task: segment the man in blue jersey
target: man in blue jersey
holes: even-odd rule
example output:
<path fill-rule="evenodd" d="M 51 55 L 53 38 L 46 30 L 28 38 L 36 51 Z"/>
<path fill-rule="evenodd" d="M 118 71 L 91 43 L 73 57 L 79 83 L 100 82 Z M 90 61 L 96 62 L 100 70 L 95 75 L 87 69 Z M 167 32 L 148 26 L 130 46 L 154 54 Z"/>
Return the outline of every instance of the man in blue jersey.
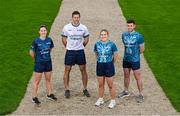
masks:
<path fill-rule="evenodd" d="M 64 27 L 61 34 L 62 38 L 62 42 L 63 44 L 66 48 L 65 63 L 64 61 L 65 66 L 64 77 L 63 76 L 64 82 L 65 91 L 64 95 L 67 99 L 68 98 L 70 97 L 69 82 L 69 76 L 72 66 L 76 64 L 80 66 L 79 67 L 82 75 L 83 88 L 84 87 L 83 93 L 86 97 L 90 97 L 90 95 L 87 89 L 87 85 L 88 79 L 86 68 L 86 59 L 84 49 L 87 44 L 89 40 L 89 34 L 88 30 L 86 26 L 80 23 L 80 14 L 78 11 L 74 11 L 72 14 L 72 22 L 64 26 Z"/>
<path fill-rule="evenodd" d="M 124 80 L 124 91 L 120 93 L 118 97 L 122 98 L 126 96 L 129 96 L 130 94 L 128 90 L 129 85 L 130 81 L 130 71 L 133 70 L 134 76 L 136 80 L 139 92 L 139 94 L 136 99 L 139 103 L 144 101 L 144 97 L 142 93 L 143 88 L 142 87 L 142 80 L 140 74 L 140 54 L 142 54 L 143 53 L 145 48 L 144 45 L 144 40 L 142 36 L 142 35 L 135 31 L 135 26 L 136 28 L 135 21 L 133 20 L 128 20 L 127 22 L 128 32 L 124 32 L 122 35 L 122 41 L 124 45 L 124 55 L 123 62 Z"/>

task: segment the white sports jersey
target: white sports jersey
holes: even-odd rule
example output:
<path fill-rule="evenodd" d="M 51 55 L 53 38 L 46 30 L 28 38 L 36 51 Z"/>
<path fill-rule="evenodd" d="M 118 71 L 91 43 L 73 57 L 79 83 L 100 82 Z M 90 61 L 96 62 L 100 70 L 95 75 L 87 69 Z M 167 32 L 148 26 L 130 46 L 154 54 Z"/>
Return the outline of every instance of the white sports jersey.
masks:
<path fill-rule="evenodd" d="M 70 24 L 65 25 L 62 31 L 61 35 L 62 37 L 66 37 L 67 38 L 67 42 L 66 49 L 69 50 L 80 50 L 84 49 L 84 44 L 83 46 L 84 38 L 85 38 L 89 36 L 89 34 L 88 30 L 86 26 L 82 24 L 80 24 L 77 26 L 72 25 L 72 23 L 68 23 Z"/>

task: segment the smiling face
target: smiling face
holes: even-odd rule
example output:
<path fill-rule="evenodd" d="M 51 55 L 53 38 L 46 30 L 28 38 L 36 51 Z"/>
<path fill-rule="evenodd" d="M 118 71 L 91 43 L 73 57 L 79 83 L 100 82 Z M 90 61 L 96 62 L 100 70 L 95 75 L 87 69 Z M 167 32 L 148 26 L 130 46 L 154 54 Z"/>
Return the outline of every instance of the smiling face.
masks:
<path fill-rule="evenodd" d="M 80 15 L 76 14 L 75 13 L 72 17 L 72 20 L 73 24 L 78 25 L 80 22 Z"/>
<path fill-rule="evenodd" d="M 134 23 L 129 23 L 127 24 L 128 32 L 130 32 L 134 31 L 134 30 L 136 26 Z"/>
<path fill-rule="evenodd" d="M 46 27 L 41 27 L 39 30 L 40 37 L 45 38 L 47 34 L 47 30 Z"/>
<path fill-rule="evenodd" d="M 108 32 L 106 31 L 101 31 L 100 34 L 100 39 L 103 41 L 107 41 L 108 39 Z"/>

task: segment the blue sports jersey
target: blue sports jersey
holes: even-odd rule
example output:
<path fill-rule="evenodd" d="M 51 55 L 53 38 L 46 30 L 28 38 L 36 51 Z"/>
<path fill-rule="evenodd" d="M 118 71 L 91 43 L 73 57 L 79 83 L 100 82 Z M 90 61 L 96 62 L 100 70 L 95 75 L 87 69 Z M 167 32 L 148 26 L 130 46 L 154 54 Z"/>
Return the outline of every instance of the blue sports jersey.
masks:
<path fill-rule="evenodd" d="M 124 46 L 125 50 L 124 51 L 124 59 L 125 61 L 136 62 L 140 61 L 140 46 L 143 45 L 144 45 L 144 40 L 142 36 L 142 35 L 137 32 L 133 31 L 135 32 L 128 33 L 130 32 L 126 32 L 122 34 L 122 39 Z"/>
<path fill-rule="evenodd" d="M 51 38 L 48 37 L 44 40 L 43 40 L 39 38 L 35 39 L 32 44 L 31 48 L 32 52 L 33 50 L 35 54 L 35 62 L 52 61 L 51 60 L 50 51 L 54 46 L 53 42 Z"/>
<path fill-rule="evenodd" d="M 97 62 L 101 63 L 105 63 L 110 62 L 113 60 L 113 54 L 118 51 L 116 45 L 111 41 L 109 40 L 105 42 L 101 41 L 96 42 L 96 43 L 94 47 L 94 51 L 97 55 Z"/>

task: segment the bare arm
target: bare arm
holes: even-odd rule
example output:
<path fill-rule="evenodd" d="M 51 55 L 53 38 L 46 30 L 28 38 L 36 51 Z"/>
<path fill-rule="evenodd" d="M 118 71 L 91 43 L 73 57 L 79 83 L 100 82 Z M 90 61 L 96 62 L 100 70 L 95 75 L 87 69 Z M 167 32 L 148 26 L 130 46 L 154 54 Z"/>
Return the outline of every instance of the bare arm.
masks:
<path fill-rule="evenodd" d="M 142 54 L 144 52 L 145 48 L 144 44 L 142 45 L 140 45 L 140 54 Z"/>
<path fill-rule="evenodd" d="M 29 52 L 30 56 L 34 59 L 35 58 L 35 54 L 34 51 L 30 50 Z"/>
<path fill-rule="evenodd" d="M 89 37 L 85 38 L 84 39 L 83 45 L 86 46 L 87 45 L 89 41 Z"/>
<path fill-rule="evenodd" d="M 114 63 L 116 63 L 118 55 L 117 53 L 114 53 L 113 58 Z"/>
<path fill-rule="evenodd" d="M 65 47 L 66 47 L 67 43 L 67 38 L 66 37 L 62 37 L 62 42 Z"/>

